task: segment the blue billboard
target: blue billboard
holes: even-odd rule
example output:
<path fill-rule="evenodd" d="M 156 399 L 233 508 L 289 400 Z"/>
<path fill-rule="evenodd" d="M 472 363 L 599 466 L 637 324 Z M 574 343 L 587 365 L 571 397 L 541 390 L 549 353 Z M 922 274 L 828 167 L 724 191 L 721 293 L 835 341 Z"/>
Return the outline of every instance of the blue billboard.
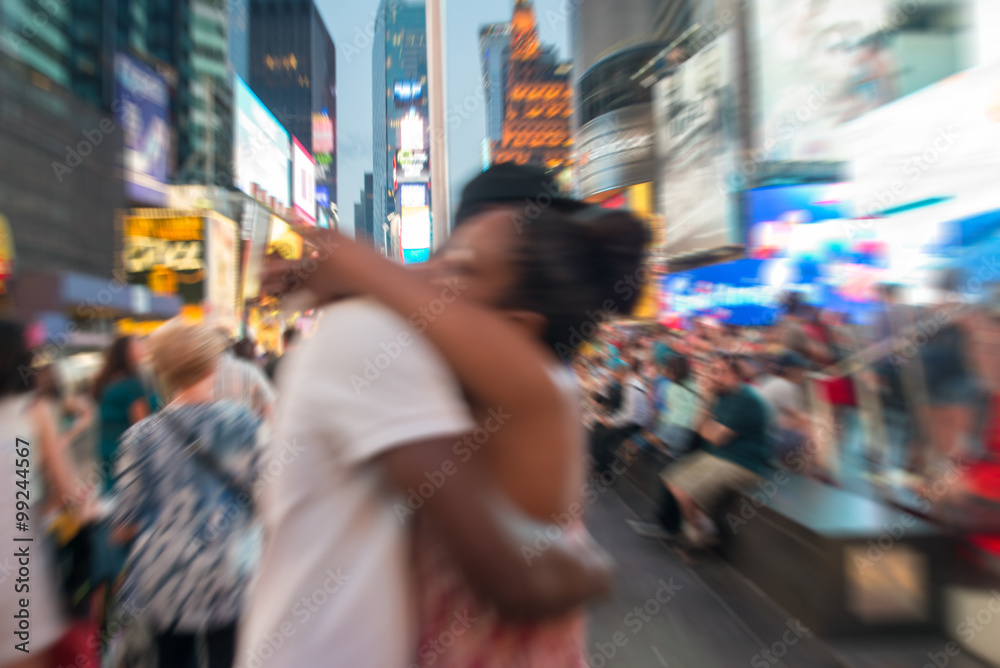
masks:
<path fill-rule="evenodd" d="M 663 278 L 663 300 L 666 311 L 689 317 L 698 316 L 710 316 L 732 324 L 746 326 L 762 326 L 771 324 L 778 314 L 783 286 L 774 284 L 784 282 L 772 276 L 772 263 L 762 260 L 744 259 L 728 263 L 709 266 L 687 272 L 669 275 Z"/>
<path fill-rule="evenodd" d="M 168 167 L 170 150 L 169 99 L 170 92 L 167 82 L 151 67 L 134 58 L 119 52 L 115 59 L 116 98 L 112 107 L 124 132 L 124 178 L 127 197 L 135 203 L 156 206 L 165 206 L 167 202 Z"/>
<path fill-rule="evenodd" d="M 753 257 L 764 258 L 786 256 L 798 226 L 833 220 L 850 218 L 852 214 L 848 183 L 825 183 L 767 187 L 750 190 L 745 193 L 745 208 L 747 216 L 746 244 Z"/>
<path fill-rule="evenodd" d="M 322 208 L 329 209 L 330 207 L 330 191 L 328 186 L 324 185 L 316 185 L 316 194 L 315 199 L 318 206 Z"/>

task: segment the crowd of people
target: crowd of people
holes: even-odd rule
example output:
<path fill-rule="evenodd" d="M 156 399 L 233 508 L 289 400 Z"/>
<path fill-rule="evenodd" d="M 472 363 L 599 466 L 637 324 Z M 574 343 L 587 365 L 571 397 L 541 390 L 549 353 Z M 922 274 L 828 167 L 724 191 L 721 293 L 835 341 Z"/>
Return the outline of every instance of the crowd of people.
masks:
<path fill-rule="evenodd" d="M 585 482 L 639 452 L 662 452 L 668 459 L 656 523 L 631 523 L 638 533 L 704 547 L 716 540 L 715 514 L 733 493 L 752 485 L 774 465 L 829 479 L 838 441 L 875 405 L 904 414 L 907 464 L 924 479 L 965 453 L 979 388 L 975 365 L 963 363 L 968 328 L 964 315 L 945 321 L 918 353 L 907 353 L 907 322 L 887 289 L 885 316 L 858 367 L 855 329 L 790 297 L 779 322 L 765 328 L 738 328 L 699 318 L 683 333 L 652 325 L 605 324 L 596 338 L 565 359 L 581 324 L 612 302 L 624 314 L 633 306 L 613 289 L 620 277 L 640 272 L 648 239 L 645 225 L 629 214 L 553 197 L 550 177 L 531 169 L 498 164 L 464 189 L 453 234 L 442 250 L 418 269 L 399 266 L 332 232 L 337 261 L 269 262 L 263 284 L 269 292 L 305 291 L 319 309 L 316 327 L 301 340 L 291 331 L 284 336 L 285 356 L 264 362 L 246 341 L 233 342 L 207 324 L 171 321 L 146 338 L 122 337 L 111 346 L 88 392 L 60 387 L 52 372 L 35 364 L 21 325 L 0 322 L 0 412 L 11 459 L 24 467 L 24 504 L 7 494 L 8 539 L 33 537 L 29 645 L 0 647 L 2 668 L 46 668 L 57 665 L 259 668 L 263 666 L 585 666 L 584 604 L 609 593 L 612 562 L 583 526 Z M 0 591 L 0 609 L 9 621 L 24 604 L 13 587 Z M 523 205 L 545 196 L 550 203 L 527 214 Z M 930 398 L 913 389 L 919 372 Z M 886 453 L 873 445 L 867 452 L 874 461 Z M 21 511 L 28 527 L 13 527 Z"/>
<path fill-rule="evenodd" d="M 640 535 L 677 540 L 680 545 L 703 547 L 718 539 L 712 518 L 739 490 L 752 489 L 759 477 L 782 468 L 831 484 L 867 487 L 891 495 L 902 489 L 926 498 L 944 476 L 978 461 L 996 465 L 999 435 L 992 411 L 996 391 L 1000 325 L 990 299 L 974 299 L 957 291 L 954 276 L 947 276 L 938 302 L 922 306 L 904 304 L 900 285 L 880 286 L 881 306 L 866 323 L 847 324 L 843 315 L 806 304 L 801 294 L 788 293 L 776 318 L 765 326 L 739 327 L 709 316 L 693 318 L 689 330 L 673 330 L 651 323 L 605 324 L 575 364 L 585 391 L 584 411 L 591 430 L 590 447 L 597 472 L 606 472 L 614 461 L 631 465 L 639 451 L 660 453 L 663 462 L 663 494 L 656 522 L 629 522 Z M 958 503 L 977 493 L 994 502 L 997 491 L 987 484 L 976 486 L 973 476 L 932 495 L 936 504 Z"/>

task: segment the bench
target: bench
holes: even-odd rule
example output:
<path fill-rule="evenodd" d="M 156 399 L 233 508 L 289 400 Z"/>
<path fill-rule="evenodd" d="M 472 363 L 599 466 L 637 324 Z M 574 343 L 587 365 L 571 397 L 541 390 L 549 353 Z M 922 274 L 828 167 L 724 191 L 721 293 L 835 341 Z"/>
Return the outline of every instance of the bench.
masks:
<path fill-rule="evenodd" d="M 767 477 L 756 490 L 741 494 L 719 519 L 724 553 L 732 563 L 772 599 L 817 634 L 825 637 L 935 631 L 942 630 L 943 575 L 954 556 L 955 539 L 914 515 L 806 478 L 780 473 Z"/>

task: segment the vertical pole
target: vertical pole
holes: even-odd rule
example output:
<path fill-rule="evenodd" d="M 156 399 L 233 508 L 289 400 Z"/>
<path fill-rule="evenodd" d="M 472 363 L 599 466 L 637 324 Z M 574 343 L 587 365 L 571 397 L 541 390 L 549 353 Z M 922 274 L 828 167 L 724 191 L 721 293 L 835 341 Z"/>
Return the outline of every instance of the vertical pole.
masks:
<path fill-rule="evenodd" d="M 446 240 L 450 229 L 448 169 L 447 165 L 446 90 L 444 8 L 444 0 L 426 0 L 426 38 L 428 74 L 431 196 L 432 233 L 432 250 L 438 250 Z"/>

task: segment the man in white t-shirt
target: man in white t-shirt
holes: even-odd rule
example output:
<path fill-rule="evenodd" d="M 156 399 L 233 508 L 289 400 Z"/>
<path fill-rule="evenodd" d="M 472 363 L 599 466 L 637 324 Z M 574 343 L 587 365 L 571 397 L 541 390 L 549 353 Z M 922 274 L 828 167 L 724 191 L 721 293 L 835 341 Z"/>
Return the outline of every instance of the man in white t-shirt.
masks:
<path fill-rule="evenodd" d="M 798 353 L 790 352 L 782 356 L 778 363 L 777 373 L 766 377 L 761 383 L 759 390 L 762 397 L 768 404 L 774 417 L 772 424 L 774 429 L 775 451 L 779 460 L 783 460 L 788 454 L 801 448 L 807 440 L 811 423 L 806 404 L 806 396 L 803 384 L 807 363 Z"/>
<path fill-rule="evenodd" d="M 260 481 L 266 544 L 259 575 L 242 627 L 236 665 L 240 668 L 311 666 L 403 667 L 410 663 L 415 640 L 406 528 L 385 498 L 385 481 L 372 460 L 403 443 L 442 438 L 455 440 L 475 427 L 453 376 L 435 350 L 401 318 L 368 300 L 352 300 L 327 307 L 316 331 L 289 357 L 280 389 L 274 451 L 278 452 Z"/>
<path fill-rule="evenodd" d="M 474 466 L 464 466 L 475 425 L 455 378 L 436 349 L 401 318 L 370 299 L 353 299 L 326 307 L 315 333 L 290 356 L 281 378 L 273 456 L 258 484 L 266 542 L 259 575 L 241 627 L 235 668 L 322 666 L 356 668 L 405 668 L 416 658 L 416 628 L 413 574 L 405 508 L 419 507 L 432 518 L 465 574 L 501 609 L 530 603 L 535 592 L 545 591 L 549 601 L 554 583 L 593 572 L 593 564 L 559 543 L 528 565 L 489 508 Z M 493 415 L 495 423 L 508 418 L 498 406 Z"/>

